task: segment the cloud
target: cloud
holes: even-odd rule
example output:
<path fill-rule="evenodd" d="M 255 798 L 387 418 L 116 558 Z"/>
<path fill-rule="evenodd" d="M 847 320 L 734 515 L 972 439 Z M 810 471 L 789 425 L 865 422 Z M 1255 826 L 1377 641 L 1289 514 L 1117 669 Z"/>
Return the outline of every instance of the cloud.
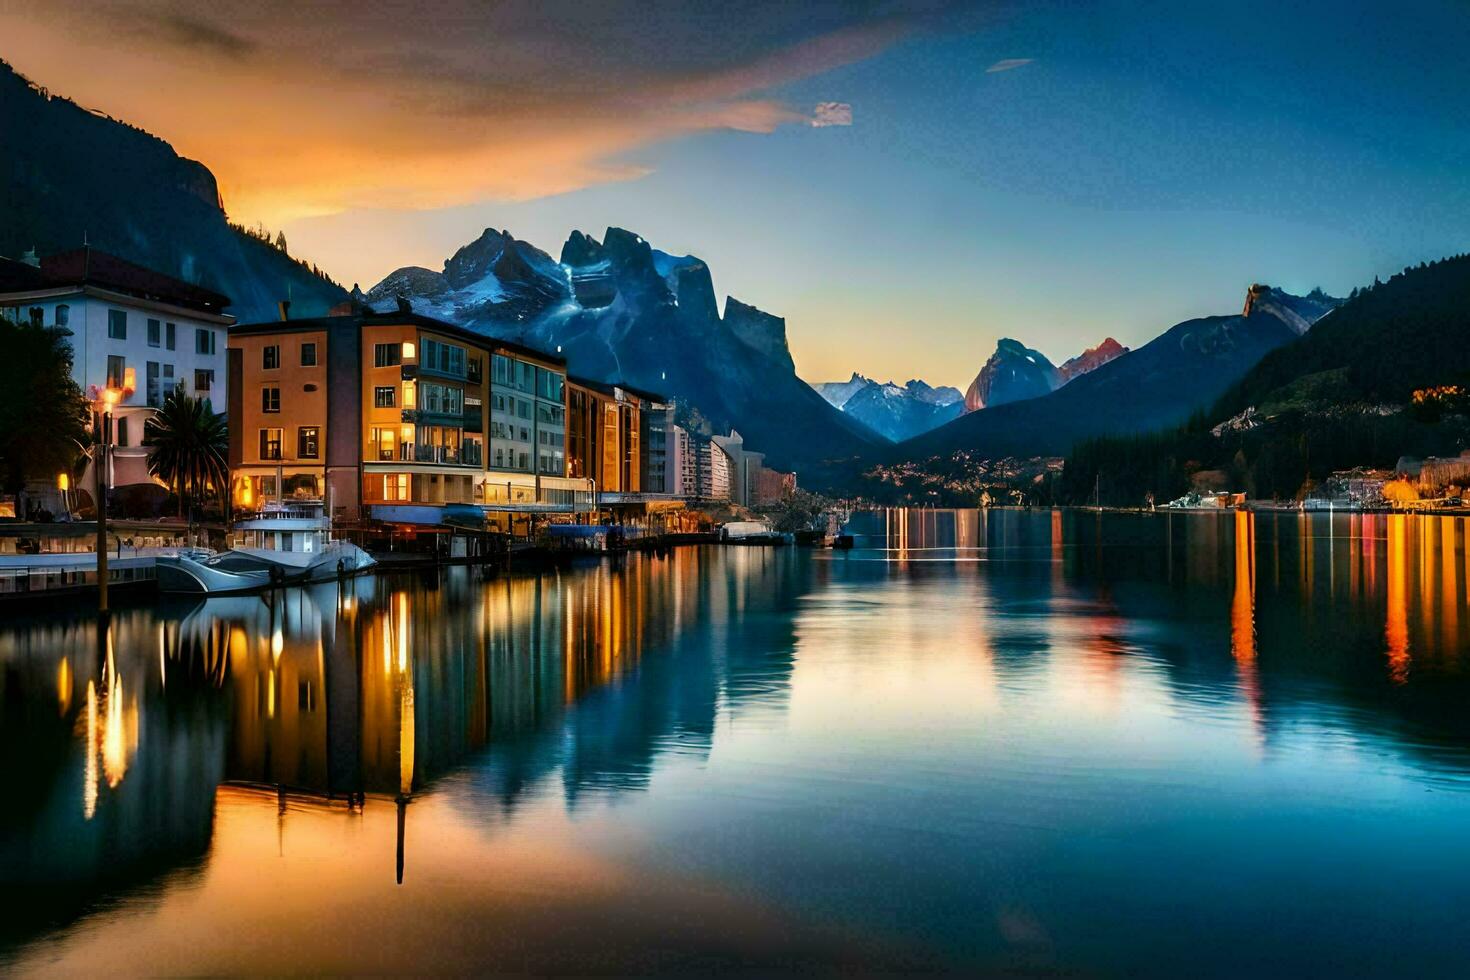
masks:
<path fill-rule="evenodd" d="M 850 104 L 838 102 L 821 102 L 816 105 L 810 123 L 813 127 L 846 126 L 852 126 L 852 108 Z"/>
<path fill-rule="evenodd" d="M 257 43 L 193 15 L 168 11 L 143 14 L 135 26 L 135 34 L 149 34 L 165 44 L 237 60 L 247 57 L 257 50 Z"/>
<path fill-rule="evenodd" d="M 1033 58 L 1011 58 L 999 60 L 986 69 L 986 73 L 995 73 L 1007 71 L 1024 66 L 1033 62 Z"/>
<path fill-rule="evenodd" d="M 355 0 L 236 0 L 226 22 L 185 0 L 54 0 L 23 11 L 0 0 L 0 36 L 8 39 L 7 58 L 40 84 L 151 131 L 214 170 L 233 218 L 272 224 L 354 208 L 437 208 L 493 199 L 523 200 L 641 176 L 649 165 L 636 154 L 653 144 L 716 128 L 765 134 L 779 127 L 851 125 L 850 106 L 826 102 L 809 111 L 782 101 L 781 88 L 868 59 L 919 33 L 973 29 L 970 8 L 960 0 L 893 0 L 877 12 L 857 4 L 804 5 L 732 0 L 718 4 L 653 5 L 641 0 L 501 0 L 427 0 L 363 5 Z"/>

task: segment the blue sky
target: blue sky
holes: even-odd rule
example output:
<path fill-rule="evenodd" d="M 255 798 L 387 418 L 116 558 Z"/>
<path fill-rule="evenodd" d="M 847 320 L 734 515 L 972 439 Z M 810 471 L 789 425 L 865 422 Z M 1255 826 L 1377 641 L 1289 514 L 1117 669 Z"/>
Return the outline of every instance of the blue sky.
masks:
<path fill-rule="evenodd" d="M 555 254 L 571 228 L 631 227 L 667 251 L 698 254 L 711 264 L 718 290 L 784 316 L 800 374 L 813 381 L 851 373 L 965 386 L 1002 336 L 1014 336 L 1060 360 L 1110 335 L 1136 346 L 1182 318 L 1237 310 L 1251 281 L 1341 292 L 1412 263 L 1466 250 L 1470 223 L 1470 4 L 1293 3 L 769 4 L 580 7 L 502 4 L 487 27 L 477 5 L 424 3 L 412 24 L 389 4 L 345 5 L 286 30 L 295 8 L 272 0 L 242 4 L 231 19 L 201 23 L 195 9 L 164 2 L 146 59 L 124 73 L 47 75 L 45 32 L 80 22 L 0 19 L 23 50 L 0 52 L 41 82 L 153 130 L 217 170 L 234 216 L 284 227 L 295 251 L 365 288 L 400 264 L 439 265 L 486 226 L 505 228 Z M 225 124 L 209 98 L 190 117 L 186 93 L 219 77 L 246 93 Z M 267 59 L 288 56 L 296 42 L 303 74 L 323 52 L 344 52 L 313 85 L 284 88 L 294 76 Z M 811 127 L 811 107 L 828 100 L 852 105 L 852 126 Z M 370 91 L 363 66 L 389 50 L 393 90 Z M 135 75 L 140 86 L 174 85 L 169 101 L 126 90 Z M 101 67 L 119 46 L 116 33 L 95 39 Z M 986 71 L 1005 59 L 1030 59 L 1007 71 Z"/>

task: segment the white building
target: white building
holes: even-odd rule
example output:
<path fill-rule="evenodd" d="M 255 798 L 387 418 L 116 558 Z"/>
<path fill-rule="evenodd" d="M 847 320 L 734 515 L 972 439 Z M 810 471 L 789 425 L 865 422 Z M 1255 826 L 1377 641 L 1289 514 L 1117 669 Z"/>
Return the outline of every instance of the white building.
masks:
<path fill-rule="evenodd" d="M 0 313 L 18 322 L 32 321 L 69 330 L 74 357 L 73 376 L 87 398 L 106 388 L 133 386 L 115 409 L 113 487 L 148 482 L 143 424 L 170 391 L 179 386 L 192 395 L 209 398 L 216 412 L 226 410 L 226 331 L 235 319 L 221 311 L 230 303 L 228 297 L 131 263 L 87 246 L 37 260 L 31 255 L 21 262 L 0 259 Z M 90 491 L 90 477 L 82 485 Z"/>

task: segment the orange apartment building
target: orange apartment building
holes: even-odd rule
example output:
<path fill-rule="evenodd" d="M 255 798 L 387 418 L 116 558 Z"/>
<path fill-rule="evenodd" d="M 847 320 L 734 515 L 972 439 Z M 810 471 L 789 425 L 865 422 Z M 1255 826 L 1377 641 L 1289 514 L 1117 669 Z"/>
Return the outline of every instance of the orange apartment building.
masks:
<path fill-rule="evenodd" d="M 437 524 L 447 509 L 481 510 L 490 526 L 507 526 L 513 513 L 573 513 L 591 508 L 590 480 L 567 474 L 567 385 L 564 358 L 491 338 L 413 312 L 356 312 L 324 317 L 237 325 L 229 331 L 227 359 L 233 502 L 238 509 L 252 509 L 269 500 L 322 500 L 335 518 L 347 520 L 385 519 Z"/>

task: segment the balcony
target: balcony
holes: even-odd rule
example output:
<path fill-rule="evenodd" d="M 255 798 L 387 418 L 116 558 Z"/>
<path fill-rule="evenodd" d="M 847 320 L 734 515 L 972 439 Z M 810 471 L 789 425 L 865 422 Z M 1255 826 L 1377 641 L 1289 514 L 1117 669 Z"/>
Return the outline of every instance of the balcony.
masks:
<path fill-rule="evenodd" d="M 454 412 L 434 411 L 423 408 L 411 409 L 401 409 L 401 421 L 406 424 L 444 426 L 456 428 L 463 426 L 467 417 L 463 412 Z"/>
<path fill-rule="evenodd" d="M 435 464 L 469 466 L 480 467 L 482 460 L 482 448 L 476 444 L 467 444 L 458 449 L 452 447 L 408 444 L 400 444 L 399 449 L 399 461 Z"/>
<path fill-rule="evenodd" d="M 462 425 L 465 431 L 475 433 L 483 433 L 483 408 L 479 406 L 470 406 L 466 405 L 462 417 Z"/>

